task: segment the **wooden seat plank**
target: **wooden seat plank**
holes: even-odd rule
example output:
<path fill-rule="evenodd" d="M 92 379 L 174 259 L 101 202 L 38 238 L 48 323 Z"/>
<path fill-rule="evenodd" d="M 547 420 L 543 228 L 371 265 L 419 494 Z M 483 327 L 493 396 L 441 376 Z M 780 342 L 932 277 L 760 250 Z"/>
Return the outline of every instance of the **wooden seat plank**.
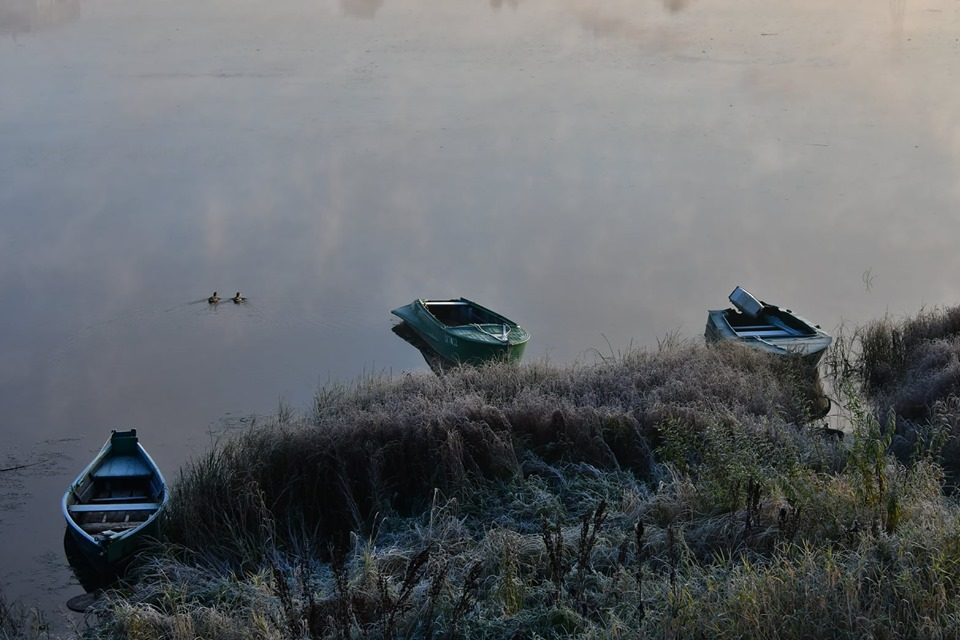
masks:
<path fill-rule="evenodd" d="M 97 469 L 93 473 L 94 478 L 142 478 L 149 477 L 153 474 L 147 463 L 138 456 L 130 455 L 112 457 L 107 460 Z"/>
<path fill-rule="evenodd" d="M 160 503 L 128 503 L 124 504 L 76 504 L 68 506 L 68 510 L 72 513 L 91 512 L 107 512 L 130 511 L 145 511 L 156 510 L 160 508 Z"/>

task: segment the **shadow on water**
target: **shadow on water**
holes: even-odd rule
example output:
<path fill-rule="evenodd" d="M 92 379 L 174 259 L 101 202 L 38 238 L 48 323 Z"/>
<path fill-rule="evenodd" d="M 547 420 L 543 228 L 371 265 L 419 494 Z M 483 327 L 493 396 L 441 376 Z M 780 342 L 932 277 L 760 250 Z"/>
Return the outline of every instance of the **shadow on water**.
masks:
<path fill-rule="evenodd" d="M 94 603 L 105 589 L 117 584 L 119 580 L 119 574 L 106 575 L 97 569 L 83 554 L 78 544 L 70 533 L 69 528 L 65 528 L 63 541 L 64 551 L 71 571 L 86 593 L 70 598 L 67 602 L 67 608 L 74 612 L 85 613 Z"/>
<path fill-rule="evenodd" d="M 452 362 L 441 355 L 435 350 L 414 331 L 405 320 L 392 326 L 391 331 L 406 342 L 420 351 L 428 366 L 438 375 L 442 375 L 445 369 L 456 366 L 456 363 Z"/>
<path fill-rule="evenodd" d="M 344 14 L 358 18 L 372 19 L 383 4 L 383 0 L 341 0 L 341 9 Z"/>

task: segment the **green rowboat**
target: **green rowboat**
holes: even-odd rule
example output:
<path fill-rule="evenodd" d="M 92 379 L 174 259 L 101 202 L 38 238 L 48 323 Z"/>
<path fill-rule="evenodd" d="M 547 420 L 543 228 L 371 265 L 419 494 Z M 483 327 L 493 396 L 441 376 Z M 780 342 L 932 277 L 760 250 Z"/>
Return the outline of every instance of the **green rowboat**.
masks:
<path fill-rule="evenodd" d="M 520 325 L 497 313 L 465 298 L 444 300 L 418 299 L 408 305 L 392 310 L 393 314 L 397 316 L 434 351 L 442 358 L 452 363 L 467 364 L 477 364 L 496 359 L 520 361 L 530 336 Z"/>
<path fill-rule="evenodd" d="M 95 457 L 70 486 L 62 500 L 62 509 L 67 525 L 66 537 L 85 562 L 85 571 L 94 571 L 102 582 L 108 582 L 119 574 L 147 537 L 155 537 L 158 531 L 160 515 L 169 498 L 167 486 L 159 469 L 138 441 L 136 429 L 126 431 L 113 431 L 110 438 Z"/>

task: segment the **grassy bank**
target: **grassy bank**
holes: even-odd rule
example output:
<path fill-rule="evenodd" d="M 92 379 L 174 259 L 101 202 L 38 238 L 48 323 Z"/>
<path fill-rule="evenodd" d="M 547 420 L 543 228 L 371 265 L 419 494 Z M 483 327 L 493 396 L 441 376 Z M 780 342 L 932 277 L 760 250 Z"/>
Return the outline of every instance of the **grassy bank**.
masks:
<path fill-rule="evenodd" d="M 956 463 L 957 390 L 945 381 L 931 394 L 926 376 L 940 376 L 958 352 L 952 321 L 924 314 L 898 324 L 888 320 L 842 335 L 829 361 L 836 402 L 851 429 L 841 440 L 810 417 L 814 410 L 801 373 L 792 363 L 733 345 L 711 347 L 674 340 L 656 352 L 633 352 L 592 364 L 557 366 L 541 363 L 464 368 L 439 377 L 426 373 L 368 379 L 320 390 L 307 416 L 282 407 L 277 416 L 216 444 L 205 456 L 185 466 L 176 482 L 159 554 L 139 567 L 136 583 L 101 600 L 88 636 L 98 638 L 350 638 L 761 637 L 951 638 L 960 635 L 960 508 L 944 488 L 944 469 Z"/>
<path fill-rule="evenodd" d="M 873 414 L 883 420 L 891 418 L 895 421 L 890 430 L 890 449 L 904 464 L 932 452 L 942 464 L 950 480 L 951 491 L 960 471 L 960 307 L 922 311 L 914 317 L 898 320 L 888 317 L 867 324 L 840 338 L 841 346 L 832 353 L 831 364 L 835 376 L 849 385 L 856 383 Z"/>

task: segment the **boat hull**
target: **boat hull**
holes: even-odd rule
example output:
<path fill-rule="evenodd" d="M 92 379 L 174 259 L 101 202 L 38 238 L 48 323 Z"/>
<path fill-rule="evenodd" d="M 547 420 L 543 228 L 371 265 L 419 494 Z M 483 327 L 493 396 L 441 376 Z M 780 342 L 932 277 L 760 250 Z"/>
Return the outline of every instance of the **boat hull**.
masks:
<path fill-rule="evenodd" d="M 159 469 L 138 441 L 135 430 L 113 433 L 98 454 L 69 487 L 62 500 L 62 511 L 66 521 L 65 550 L 85 589 L 94 583 L 108 583 L 123 573 L 126 565 L 147 540 L 156 537 L 159 531 L 159 518 L 169 498 L 167 486 Z"/>
<path fill-rule="evenodd" d="M 392 311 L 443 360 L 455 364 L 479 364 L 493 360 L 521 361 L 530 334 L 516 323 L 503 316 L 464 298 L 452 300 L 438 300 L 418 299 L 410 304 Z"/>

